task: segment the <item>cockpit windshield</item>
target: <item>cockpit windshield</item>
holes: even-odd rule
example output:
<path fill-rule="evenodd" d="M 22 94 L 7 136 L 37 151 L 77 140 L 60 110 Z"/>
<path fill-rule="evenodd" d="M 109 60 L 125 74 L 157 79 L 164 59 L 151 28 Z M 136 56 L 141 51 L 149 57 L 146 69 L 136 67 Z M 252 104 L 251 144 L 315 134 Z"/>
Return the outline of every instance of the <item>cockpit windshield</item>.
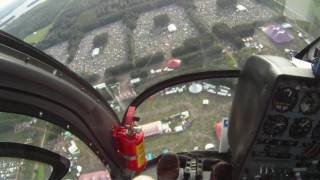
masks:
<path fill-rule="evenodd" d="M 290 59 L 303 48 L 319 36 L 320 20 L 320 0 L 131 0 L 0 0 L 0 30 L 5 32 L 41 50 L 69 68 L 88 82 L 102 95 L 121 120 L 124 116 L 126 110 L 136 97 L 149 88 L 165 80 L 187 74 L 218 70 L 240 70 L 249 56 L 261 54 L 276 55 Z M 150 160 L 162 153 L 169 151 L 175 152 L 205 150 L 218 150 L 221 137 L 221 121 L 229 116 L 237 79 L 223 78 L 191 81 L 162 89 L 145 100 L 137 109 L 137 114 L 140 118 L 140 124 L 145 133 L 147 159 Z M 14 130 L 21 128 L 38 120 L 30 118 L 25 122 L 15 123 Z M 48 129 L 48 140 L 50 137 L 49 130 L 57 130 L 49 125 L 40 123 L 43 129 Z M 59 138 L 66 139 L 67 133 L 59 130 Z M 0 132 L 0 136 L 5 138 L 7 134 Z M 25 142 L 33 141 L 28 139 L 21 139 Z"/>
<path fill-rule="evenodd" d="M 318 36 L 320 2 L 316 0 L 299 1 L 295 0 L 182 0 L 138 0 L 134 1 L 120 0 L 76 0 L 59 1 L 49 0 L 12 0 L 0 2 L 0 29 L 42 50 L 67 66 L 86 80 L 102 93 L 112 107 L 121 117 L 131 100 L 148 87 L 163 80 L 186 73 L 210 70 L 233 69 L 240 67 L 244 60 L 252 54 L 270 54 L 290 57 Z"/>

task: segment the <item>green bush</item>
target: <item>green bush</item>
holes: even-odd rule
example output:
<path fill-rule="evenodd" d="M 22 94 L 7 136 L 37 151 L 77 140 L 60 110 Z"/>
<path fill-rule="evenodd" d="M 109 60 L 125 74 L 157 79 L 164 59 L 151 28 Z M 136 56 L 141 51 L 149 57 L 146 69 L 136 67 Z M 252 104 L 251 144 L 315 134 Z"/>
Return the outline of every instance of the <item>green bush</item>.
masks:
<path fill-rule="evenodd" d="M 133 33 L 131 29 L 127 29 L 127 47 L 128 45 L 127 50 L 128 59 L 130 62 L 134 62 L 135 60 L 135 41 L 133 35 Z"/>
<path fill-rule="evenodd" d="M 113 67 L 106 69 L 105 73 L 105 77 L 111 76 L 111 75 L 115 76 L 121 74 L 127 73 L 133 69 L 133 65 L 130 63 L 123 63 L 123 64 Z"/>
<path fill-rule="evenodd" d="M 235 6 L 237 2 L 237 0 L 217 0 L 217 2 L 216 2 L 219 7 L 222 7 Z"/>
<path fill-rule="evenodd" d="M 130 74 L 131 78 L 146 78 L 148 76 L 148 72 L 143 70 L 136 70 L 138 71 L 134 71 Z"/>
<path fill-rule="evenodd" d="M 123 21 L 127 26 L 129 28 L 132 30 L 134 30 L 136 28 L 137 22 L 139 15 L 137 13 L 130 11 L 131 12 L 126 12 L 123 17 Z"/>
<path fill-rule="evenodd" d="M 101 47 L 105 46 L 105 45 L 108 41 L 108 34 L 109 33 L 105 32 L 104 33 L 97 35 L 94 37 L 93 42 L 94 47 Z"/>
<path fill-rule="evenodd" d="M 256 25 L 255 23 L 246 23 L 248 24 L 243 24 L 233 27 L 232 30 L 233 37 L 245 37 L 252 36 L 254 33 Z"/>
<path fill-rule="evenodd" d="M 232 30 L 227 24 L 223 23 L 219 23 L 215 24 L 212 28 L 212 32 L 218 37 L 222 39 L 229 39 L 232 35 L 233 31 L 232 33 Z"/>
<path fill-rule="evenodd" d="M 163 14 L 161 15 L 155 16 L 153 19 L 154 23 L 154 27 L 156 28 L 160 27 L 162 28 L 168 25 L 170 21 L 170 19 L 168 15 L 167 14 Z"/>
<path fill-rule="evenodd" d="M 137 58 L 135 62 L 135 66 L 140 68 L 145 66 L 148 65 L 156 64 L 162 62 L 164 59 L 165 58 L 163 52 L 158 52 L 152 55 L 149 55 L 141 58 Z"/>

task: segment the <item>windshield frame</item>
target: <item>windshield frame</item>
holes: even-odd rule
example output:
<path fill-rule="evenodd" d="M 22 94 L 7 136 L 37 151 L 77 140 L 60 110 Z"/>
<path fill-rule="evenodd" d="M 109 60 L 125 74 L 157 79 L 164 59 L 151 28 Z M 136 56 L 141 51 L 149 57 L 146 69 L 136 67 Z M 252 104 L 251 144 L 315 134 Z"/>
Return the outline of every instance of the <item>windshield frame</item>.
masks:
<path fill-rule="evenodd" d="M 30 160 L 32 161 L 44 163 L 52 166 L 52 171 L 49 180 L 59 179 L 63 178 L 68 171 L 70 166 L 70 161 L 64 157 L 57 154 L 48 150 L 33 146 L 25 144 L 14 143 L 8 142 L 0 142 L 0 157 L 6 157 L 24 159 Z"/>
<path fill-rule="evenodd" d="M 180 84 L 199 80 L 213 79 L 226 78 L 239 78 L 240 76 L 241 70 L 237 69 L 239 70 L 224 70 L 208 71 L 193 73 L 178 76 L 159 82 L 148 88 L 138 95 L 130 104 L 125 112 L 127 112 L 129 107 L 131 106 L 138 107 L 146 100 L 151 96 L 169 87 Z M 124 118 L 123 121 L 124 123 Z"/>
<path fill-rule="evenodd" d="M 119 176 L 121 169 L 125 168 L 124 159 L 115 150 L 112 145 L 113 141 L 110 133 L 113 127 L 119 125 L 118 119 L 114 112 L 103 99 L 100 99 L 95 90 L 83 80 L 64 66 L 40 51 L 17 39 L 11 37 L 4 33 L 0 33 L 0 39 L 3 40 L 0 44 L 0 72 L 1 76 L 0 81 L 0 111 L 25 115 L 36 117 L 54 124 L 70 132 L 75 135 L 87 145 L 97 156 L 106 167 L 111 169 L 112 176 Z M 59 72 L 65 72 L 63 78 L 57 77 L 57 74 L 32 64 L 36 61 L 40 62 L 46 65 L 51 64 L 58 64 L 54 69 Z M 79 87 L 79 83 L 84 86 Z"/>

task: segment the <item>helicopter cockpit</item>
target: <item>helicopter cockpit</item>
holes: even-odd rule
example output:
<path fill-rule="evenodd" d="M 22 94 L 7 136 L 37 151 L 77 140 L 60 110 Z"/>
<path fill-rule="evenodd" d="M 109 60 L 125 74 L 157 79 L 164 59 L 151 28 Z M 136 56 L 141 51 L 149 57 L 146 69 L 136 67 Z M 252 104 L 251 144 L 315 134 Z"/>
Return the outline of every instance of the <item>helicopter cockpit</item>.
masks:
<path fill-rule="evenodd" d="M 320 111 L 320 42 L 318 33 L 320 26 L 320 3 L 316 0 L 265 0 L 76 0 L 57 1 L 53 0 L 0 0 L 0 180 L 15 179 L 108 179 L 120 179 L 199 180 L 203 179 L 228 180 L 232 179 L 247 180 L 313 180 L 320 179 Z"/>

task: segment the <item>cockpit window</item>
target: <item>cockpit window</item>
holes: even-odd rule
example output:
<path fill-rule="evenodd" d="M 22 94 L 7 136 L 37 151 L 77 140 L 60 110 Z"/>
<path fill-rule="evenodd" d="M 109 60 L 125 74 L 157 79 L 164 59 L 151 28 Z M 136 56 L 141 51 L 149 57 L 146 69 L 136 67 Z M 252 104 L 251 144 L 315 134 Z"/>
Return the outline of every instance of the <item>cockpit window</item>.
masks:
<path fill-rule="evenodd" d="M 147 159 L 151 160 L 159 155 L 163 153 L 172 152 L 209 151 L 213 151 L 228 152 L 228 147 L 220 147 L 220 140 L 227 141 L 226 134 L 222 132 L 224 120 L 228 120 L 237 82 L 237 79 L 228 78 L 223 79 L 211 79 L 191 82 L 169 87 L 150 97 L 138 107 L 137 115 L 140 119 L 139 123 L 145 135 L 145 150 L 147 155 Z"/>
<path fill-rule="evenodd" d="M 67 66 L 86 80 L 102 93 L 111 106 L 121 118 L 130 102 L 140 93 L 152 85 L 163 80 L 183 74 L 211 70 L 220 70 L 240 68 L 248 57 L 254 54 L 267 54 L 283 56 L 289 58 L 319 36 L 320 17 L 319 13 L 320 3 L 316 0 L 307 0 L 303 1 L 295 0 L 137 0 L 133 1 L 123 0 L 79 0 L 75 1 L 71 0 L 60 1 L 52 0 L 10 0 L 8 1 L 0 1 L 0 29 L 13 35 L 45 52 Z"/>
<path fill-rule="evenodd" d="M 79 178 L 82 176 L 90 177 L 96 173 L 101 171 L 106 174 L 106 168 L 104 165 L 88 146 L 70 132 L 63 129 L 53 124 L 37 118 L 5 112 L 0 112 L 0 142 L 11 142 L 30 145 L 42 148 L 56 153 L 70 160 L 70 168 L 64 179 L 70 179 Z M 15 170 L 11 172 L 10 177 L 19 177 L 16 179 L 44 179 L 50 176 L 48 165 L 38 165 L 38 163 L 32 163 L 22 160 L 11 161 L 10 159 L 3 161 L 2 165 L 7 164 L 18 163 Z M 0 170 L 0 177 L 4 174 L 5 177 L 9 172 Z M 0 179 L 10 179 L 8 177 Z M 4 159 L 0 158 L 0 162 Z M 26 178 L 30 176 L 34 178 Z M 0 168 L 2 167 L 0 163 Z"/>
<path fill-rule="evenodd" d="M 52 166 L 49 165 L 44 163 L 24 159 L 16 158 L 0 157 L 0 179 L 6 180 L 7 179 L 37 179 L 48 180 L 51 175 L 52 171 Z"/>

